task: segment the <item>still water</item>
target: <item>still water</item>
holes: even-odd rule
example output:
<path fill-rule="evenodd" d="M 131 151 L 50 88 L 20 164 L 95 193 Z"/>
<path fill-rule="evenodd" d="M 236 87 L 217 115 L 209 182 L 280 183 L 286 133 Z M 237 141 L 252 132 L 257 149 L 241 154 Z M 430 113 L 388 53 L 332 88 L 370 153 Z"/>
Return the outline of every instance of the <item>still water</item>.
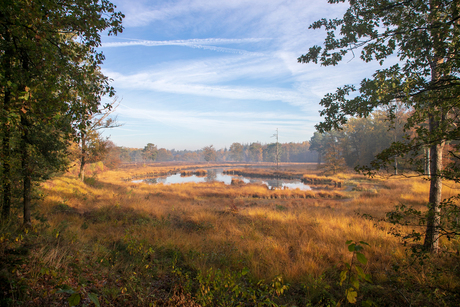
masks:
<path fill-rule="evenodd" d="M 194 175 L 190 176 L 182 176 L 178 173 L 167 176 L 138 180 L 134 180 L 135 183 L 144 182 L 151 184 L 155 184 L 159 183 L 166 184 L 176 184 L 194 182 L 192 183 L 212 182 L 214 181 L 223 182 L 228 185 L 230 185 L 233 178 L 242 180 L 246 183 L 252 183 L 265 184 L 269 189 L 276 188 L 300 189 L 303 190 L 312 190 L 309 186 L 304 184 L 299 180 L 275 179 L 247 178 L 242 176 L 223 174 L 223 169 L 209 169 L 206 176 L 198 176 Z"/>

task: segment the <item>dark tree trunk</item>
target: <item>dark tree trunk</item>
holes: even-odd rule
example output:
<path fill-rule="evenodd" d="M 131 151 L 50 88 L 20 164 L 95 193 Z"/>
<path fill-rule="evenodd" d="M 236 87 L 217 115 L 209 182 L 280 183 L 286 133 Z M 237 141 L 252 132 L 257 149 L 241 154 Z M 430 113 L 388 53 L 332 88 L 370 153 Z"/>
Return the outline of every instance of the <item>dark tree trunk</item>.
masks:
<path fill-rule="evenodd" d="M 86 162 L 86 141 L 84 136 L 82 136 L 81 143 L 81 163 L 80 168 L 79 177 L 82 182 L 84 182 L 85 174 L 85 170 L 84 170 Z"/>
<path fill-rule="evenodd" d="M 6 86 L 3 98 L 3 117 L 5 120 L 2 124 L 3 128 L 2 153 L 1 157 L 2 169 L 2 181 L 1 186 L 3 197 L 2 202 L 2 219 L 8 219 L 10 214 L 11 206 L 11 153 L 10 146 L 11 130 L 9 120 L 8 122 L 9 111 L 11 107 L 11 92 L 9 86 Z M 5 79 L 7 80 L 11 79 L 12 70 L 11 63 L 11 59 L 13 55 L 13 51 L 11 47 L 7 47 L 4 54 L 1 59 L 2 61 L 2 66 L 5 67 Z M 11 39 L 7 31 L 4 38 L 7 43 L 11 43 Z"/>
<path fill-rule="evenodd" d="M 6 126 L 4 132 L 3 140 L 2 145 L 2 164 L 3 168 L 2 173 L 2 190 L 3 198 L 2 219 L 8 219 L 10 213 L 11 203 L 11 175 L 10 146 L 10 130 L 8 126 Z"/>
<path fill-rule="evenodd" d="M 28 118 L 28 112 L 30 111 L 30 107 L 28 104 L 27 99 L 25 99 L 20 114 L 22 130 L 21 139 L 21 162 L 22 166 L 23 186 L 23 211 L 24 215 L 23 217 L 24 221 L 23 221 L 26 226 L 31 224 L 31 186 L 32 168 L 30 164 L 30 157 L 28 145 L 30 144 L 29 136 L 30 128 L 30 122 Z M 27 55 L 24 50 L 21 55 L 22 65 L 23 70 L 27 73 L 29 72 L 29 61 Z M 26 85 L 29 77 L 26 77 L 23 87 L 27 94 Z"/>
<path fill-rule="evenodd" d="M 25 126 L 23 135 L 22 140 L 22 158 L 23 180 L 23 199 L 24 225 L 31 225 L 31 168 L 29 164 L 29 155 L 28 148 L 27 144 L 28 144 L 27 140 L 28 136 L 27 126 Z"/>
<path fill-rule="evenodd" d="M 425 149 L 425 176 L 426 174 L 429 178 L 431 175 L 430 156 L 430 149 L 429 147 Z"/>

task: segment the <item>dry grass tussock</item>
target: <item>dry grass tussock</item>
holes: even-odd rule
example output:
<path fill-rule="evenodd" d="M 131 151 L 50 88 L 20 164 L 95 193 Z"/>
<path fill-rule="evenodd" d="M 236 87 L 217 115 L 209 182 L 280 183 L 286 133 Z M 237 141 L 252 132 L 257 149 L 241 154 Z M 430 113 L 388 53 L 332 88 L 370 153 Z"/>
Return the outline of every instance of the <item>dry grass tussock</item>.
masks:
<path fill-rule="evenodd" d="M 93 291 L 108 299 L 116 302 L 127 293 L 136 299 L 133 295 L 148 288 L 161 298 L 167 292 L 173 293 L 173 284 L 192 278 L 176 268 L 180 266 L 198 272 L 229 269 L 238 272 L 247 268 L 251 279 L 269 281 L 281 275 L 284 281 L 303 294 L 294 300 L 305 302 L 308 293 L 310 301 L 314 301 L 316 293 L 306 286 L 311 282 L 326 279 L 337 286 L 339 272 L 352 257 L 344 242 L 348 240 L 364 241 L 371 245 L 364 250 L 369 261 L 363 270 L 371 275 L 376 283 L 392 285 L 393 280 L 388 271 L 393 265 L 405 263 L 406 251 L 400 240 L 389 234 L 392 225 L 376 223 L 358 216 L 367 213 L 379 218 L 402 202 L 422 209 L 427 196 L 427 183 L 420 179 L 399 178 L 395 179 L 378 178 L 370 180 L 360 176 L 342 176 L 339 180 L 345 185 L 340 189 L 317 190 L 313 191 L 283 190 L 270 191 L 265 186 L 248 184 L 226 185 L 218 182 L 212 183 L 169 185 L 125 182 L 123 178 L 132 177 L 139 173 L 160 172 L 172 169 L 170 165 L 156 169 L 126 169 L 101 173 L 91 184 L 84 184 L 72 175 L 63 176 L 43 183 L 41 187 L 46 196 L 37 209 L 42 217 L 46 215 L 49 235 L 47 244 L 34 249 L 30 256 L 36 267 L 29 272 L 37 280 L 49 275 L 37 267 L 53 269 L 68 277 L 67 283 L 74 286 L 80 282 L 74 273 L 79 270 L 88 280 L 93 276 L 77 263 L 85 263 L 88 269 L 97 268 L 97 281 L 104 280 L 105 284 L 94 283 Z M 192 302 L 187 291 L 173 294 L 172 298 Z M 141 290 L 135 287 L 145 286 L 140 278 L 160 280 Z M 158 302 L 143 291 L 145 302 Z M 451 186 L 448 193 L 455 193 L 455 187 Z M 294 171 L 301 172 L 299 165 Z M 419 285 L 427 280 L 418 280 Z M 171 275 L 171 264 L 175 275 Z"/>

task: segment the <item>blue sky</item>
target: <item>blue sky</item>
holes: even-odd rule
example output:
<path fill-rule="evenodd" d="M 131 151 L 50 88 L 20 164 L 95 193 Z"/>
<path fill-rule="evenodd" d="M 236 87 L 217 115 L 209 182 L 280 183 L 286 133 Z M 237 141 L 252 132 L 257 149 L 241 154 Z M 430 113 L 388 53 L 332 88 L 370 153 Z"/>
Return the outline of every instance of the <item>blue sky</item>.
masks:
<path fill-rule="evenodd" d="M 342 16 L 348 5 L 343 4 L 329 5 L 326 0 L 253 0 L 249 1 L 237 0 L 167 0 L 163 1 L 125 0 L 115 0 L 118 9 L 126 15 L 123 23 L 126 30 L 117 36 L 104 37 L 102 48 L 106 58 L 101 70 L 112 80 L 121 104 L 115 112 L 123 126 L 104 132 L 119 146 L 142 148 L 148 143 L 155 143 L 159 148 L 195 150 L 209 145 L 219 148 L 229 147 L 233 142 L 248 143 L 256 142 L 269 143 L 275 141 L 271 136 L 279 129 L 279 142 L 299 142 L 308 141 L 315 131 L 314 126 L 319 120 L 320 100 L 326 94 L 345 84 L 358 84 L 362 78 L 370 76 L 377 67 L 375 63 L 366 64 L 350 55 L 338 66 L 328 67 L 312 64 L 299 64 L 296 59 L 315 44 L 322 44 L 325 34 L 324 30 L 308 30 L 309 24 L 323 17 L 330 18 Z"/>

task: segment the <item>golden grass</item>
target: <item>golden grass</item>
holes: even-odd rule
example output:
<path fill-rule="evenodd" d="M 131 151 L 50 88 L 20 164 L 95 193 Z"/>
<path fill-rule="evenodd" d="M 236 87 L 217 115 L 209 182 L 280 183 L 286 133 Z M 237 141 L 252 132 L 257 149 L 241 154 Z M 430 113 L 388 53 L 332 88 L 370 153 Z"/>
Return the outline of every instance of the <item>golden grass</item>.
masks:
<path fill-rule="evenodd" d="M 75 209 L 82 215 L 95 209 L 118 210 L 132 208 L 157 221 L 168 221 L 163 225 L 146 225 L 138 229 L 144 240 L 155 246 L 174 246 L 186 254 L 192 251 L 203 256 L 190 260 L 197 268 L 205 269 L 214 266 L 236 265 L 240 259 L 258 279 L 269 279 L 281 273 L 289 281 L 299 281 L 308 275 L 319 276 L 328 268 L 347 260 L 350 256 L 343 243 L 349 239 L 364 240 L 373 246 L 369 251 L 378 261 L 371 262 L 369 269 L 386 266 L 391 261 L 386 251 L 402 249 L 397 240 L 387 234 L 387 230 L 375 228 L 371 222 L 356 216 L 355 212 L 381 213 L 391 207 L 389 200 L 394 198 L 395 193 L 387 193 L 388 189 L 380 189 L 376 197 L 351 196 L 353 199 L 341 200 L 347 196 L 336 190 L 320 191 L 280 190 L 272 191 L 261 185 L 226 185 L 222 183 L 209 183 L 169 185 L 140 183 L 135 185 L 119 180 L 127 175 L 125 170 L 102 173 L 95 186 L 87 186 L 70 176 L 58 178 L 42 185 L 48 196 L 40 208 L 48 215 L 56 205 L 63 203 Z M 101 234 L 100 224 L 90 224 L 83 237 L 91 240 L 115 241 L 120 239 L 119 222 L 107 221 Z M 54 215 L 56 222 L 62 217 Z"/>
<path fill-rule="evenodd" d="M 70 267 L 75 258 L 85 257 L 95 263 L 107 261 L 112 265 L 109 271 L 116 271 L 124 277 L 153 266 L 158 274 L 166 274 L 162 251 L 172 250 L 180 252 L 182 265 L 204 272 L 212 268 L 239 270 L 249 268 L 252 278 L 270 280 L 279 274 L 290 284 L 301 285 L 331 272 L 336 275 L 345 262 L 349 262 L 351 255 L 345 244 L 346 240 L 364 241 L 370 244 L 364 252 L 369 261 L 364 270 L 378 283 L 392 282 L 386 270 L 396 263 L 405 263 L 406 251 L 400 240 L 389 234 L 392 225 L 375 223 L 359 216 L 366 213 L 380 219 L 396 205 L 403 204 L 423 209 L 427 199 L 428 183 L 422 179 L 401 177 L 393 178 L 378 177 L 371 180 L 360 175 L 342 174 L 336 181 L 345 184 L 339 189 L 330 188 L 310 191 L 292 190 L 268 190 L 265 186 L 252 184 L 192 183 L 172 185 L 137 183 L 123 180 L 141 175 L 178 170 L 177 165 L 117 170 L 102 172 L 92 184 L 84 184 L 71 174 L 42 183 L 41 187 L 47 197 L 39 205 L 39 212 L 48 217 L 49 229 L 55 237 L 50 247 L 36 250 L 33 256 L 37 264 L 71 271 Z M 112 260 L 116 246 L 123 246 L 130 255 L 149 255 L 141 266 Z M 457 186 L 446 184 L 445 193 L 455 195 Z M 294 172 L 311 172 L 307 169 L 295 164 Z M 449 281 L 449 277 L 442 277 L 453 287 L 458 285 L 458 281 Z M 415 282 L 423 285 L 427 280 L 421 279 Z M 103 276 L 110 276 L 108 272 L 102 271 Z M 188 164 L 179 167 L 193 168 Z M 316 174 L 305 174 L 311 178 Z"/>

